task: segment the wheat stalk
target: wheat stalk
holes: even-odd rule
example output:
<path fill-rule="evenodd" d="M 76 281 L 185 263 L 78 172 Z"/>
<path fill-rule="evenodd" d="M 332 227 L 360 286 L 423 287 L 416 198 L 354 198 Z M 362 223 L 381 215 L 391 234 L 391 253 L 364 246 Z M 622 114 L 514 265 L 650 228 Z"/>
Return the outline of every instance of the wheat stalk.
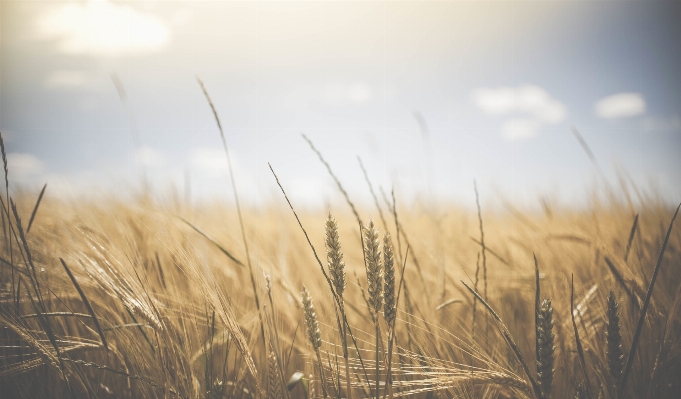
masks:
<path fill-rule="evenodd" d="M 338 233 L 338 227 L 336 219 L 329 213 L 325 223 L 326 231 L 326 240 L 325 240 L 329 274 L 337 294 L 341 299 L 346 286 L 345 264 L 343 258 L 343 254 L 341 250 L 341 245 Z"/>
<path fill-rule="evenodd" d="M 395 290 L 395 271 L 394 262 L 395 262 L 392 244 L 390 234 L 386 232 L 383 239 L 383 248 L 384 280 L 384 307 L 383 312 L 386 323 L 390 326 L 395 319 L 396 315 Z"/>
<path fill-rule="evenodd" d="M 621 330 L 619 309 L 619 305 L 613 291 L 610 291 L 607 302 L 606 318 L 607 316 L 606 332 L 607 356 L 609 373 L 612 377 L 615 384 L 618 384 L 622 374 L 624 354 L 623 354 Z"/>
<path fill-rule="evenodd" d="M 383 304 L 383 272 L 379 244 L 378 233 L 372 220 L 370 220 L 368 225 L 364 232 L 364 253 L 366 264 L 368 300 L 367 301 L 370 308 L 375 326 L 376 340 L 376 399 L 379 399 L 380 383 L 380 363 L 379 348 L 380 338 L 379 313 Z"/>
<path fill-rule="evenodd" d="M 325 398 L 327 397 L 327 393 L 320 353 L 321 342 L 321 333 L 320 331 L 316 313 L 312 298 L 307 288 L 303 285 L 301 293 L 303 309 L 307 330 L 308 338 L 316 353 L 320 374 L 322 389 Z"/>
<path fill-rule="evenodd" d="M 538 314 L 537 333 L 537 369 L 538 381 L 542 394 L 545 399 L 549 398 L 552 390 L 554 354 L 555 346 L 554 347 L 553 320 L 553 310 L 550 299 L 544 299 L 541 304 Z"/>
<path fill-rule="evenodd" d="M 277 361 L 274 351 L 271 348 L 268 355 L 268 386 L 267 399 L 282 399 L 281 380 L 281 376 L 279 375 Z"/>
<path fill-rule="evenodd" d="M 377 322 L 379 313 L 382 307 L 383 301 L 383 272 L 381 262 L 381 252 L 379 246 L 378 232 L 375 227 L 374 223 L 370 220 L 368 225 L 364 232 L 364 240 L 367 272 L 368 294 L 368 300 L 373 316 Z"/>
<path fill-rule="evenodd" d="M 391 362 L 393 341 L 395 332 L 394 330 L 396 315 L 395 280 L 395 269 L 394 265 L 395 261 L 392 243 L 390 234 L 386 232 L 383 239 L 384 287 L 384 307 L 383 311 L 384 319 L 388 327 L 388 365 L 386 379 L 386 391 L 392 399 L 392 379 L 390 373 L 390 366 Z"/>
<path fill-rule="evenodd" d="M 343 347 L 343 355 L 345 364 L 346 390 L 349 399 L 351 396 L 351 385 L 349 363 L 349 355 L 347 343 L 347 329 L 345 321 L 346 317 L 345 312 L 345 306 L 343 298 L 343 294 L 346 286 L 346 280 L 345 265 L 338 232 L 338 227 L 336 219 L 329 213 L 325 223 L 326 233 L 326 238 L 325 240 L 328 266 L 330 277 L 338 297 L 339 309 L 342 316 L 339 320 L 339 332 Z"/>

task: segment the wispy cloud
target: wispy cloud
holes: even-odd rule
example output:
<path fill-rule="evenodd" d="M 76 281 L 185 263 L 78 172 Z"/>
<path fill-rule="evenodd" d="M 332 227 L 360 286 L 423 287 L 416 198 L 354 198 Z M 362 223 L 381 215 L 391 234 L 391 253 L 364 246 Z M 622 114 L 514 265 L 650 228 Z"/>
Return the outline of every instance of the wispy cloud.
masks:
<path fill-rule="evenodd" d="M 134 158 L 135 164 L 139 166 L 154 168 L 162 167 L 166 165 L 166 158 L 164 154 L 159 150 L 149 147 L 141 147 L 135 151 Z"/>
<path fill-rule="evenodd" d="M 202 172 L 211 173 L 217 173 L 215 172 L 223 173 L 228 170 L 228 165 L 226 156 L 224 150 L 220 148 L 195 148 L 190 151 L 189 160 L 192 167 Z"/>
<path fill-rule="evenodd" d="M 484 88 L 475 89 L 472 93 L 472 99 L 475 105 L 489 115 L 498 116 L 516 116 L 507 120 L 502 125 L 502 136 L 508 140 L 528 139 L 537 135 L 542 126 L 546 124 L 557 124 L 565 120 L 567 113 L 567 108 L 559 101 L 555 99 L 544 89 L 535 85 L 524 85 L 516 87 Z"/>
<path fill-rule="evenodd" d="M 601 99 L 595 103 L 594 108 L 595 114 L 601 118 L 608 119 L 625 118 L 637 116 L 646 113 L 646 104 L 641 94 L 637 93 L 619 93 Z"/>
<path fill-rule="evenodd" d="M 170 31 L 163 21 L 152 15 L 137 10 L 127 5 L 115 4 L 104 0 L 59 5 L 37 19 L 36 34 L 44 39 L 57 41 L 57 50 L 64 53 L 76 54 L 113 55 L 143 53 L 160 49 L 168 43 L 170 36 Z"/>
<path fill-rule="evenodd" d="M 9 153 L 7 156 L 9 175 L 11 180 L 22 183 L 26 180 L 36 177 L 44 172 L 44 164 L 40 159 L 33 155 L 25 153 Z"/>
<path fill-rule="evenodd" d="M 93 88 L 96 83 L 95 77 L 86 71 L 78 70 L 55 70 L 47 75 L 44 81 L 44 86 L 49 89 L 76 89 L 86 87 Z"/>
<path fill-rule="evenodd" d="M 501 133 L 502 131 L 502 137 L 510 141 L 528 139 L 536 136 L 542 125 L 540 121 L 530 118 L 514 118 L 506 121 L 502 124 Z"/>
<path fill-rule="evenodd" d="M 348 84 L 335 83 L 326 85 L 322 90 L 321 97 L 323 101 L 332 105 L 337 105 L 360 104 L 366 103 L 372 99 L 373 95 L 373 91 L 371 87 L 365 83 L 357 82 L 356 83 Z"/>

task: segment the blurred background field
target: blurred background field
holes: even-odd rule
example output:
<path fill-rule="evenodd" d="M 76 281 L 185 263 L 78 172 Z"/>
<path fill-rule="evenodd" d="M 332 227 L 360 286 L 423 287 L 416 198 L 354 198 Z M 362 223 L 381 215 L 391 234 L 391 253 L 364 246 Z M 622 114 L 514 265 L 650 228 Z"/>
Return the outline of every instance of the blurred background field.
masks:
<path fill-rule="evenodd" d="M 63 201 L 45 197 L 25 241 L 3 239 L 2 340 L 2 389 L 11 396 L 34 397 L 283 397 L 279 368 L 268 363 L 267 353 L 275 352 L 287 383 L 297 370 L 304 373 L 307 385 L 291 385 L 290 397 L 323 396 L 314 350 L 308 341 L 299 288 L 305 284 L 313 296 L 321 332 L 323 361 L 328 386 L 341 386 L 329 395 L 346 397 L 341 344 L 332 295 L 304 235 L 284 200 L 264 208 L 241 210 L 268 343 L 264 344 L 237 214 L 233 207 L 221 205 L 190 207 L 183 203 L 165 204 L 143 197 L 134 200 Z M 533 254 L 537 255 L 542 298 L 553 299 L 555 346 L 553 397 L 573 397 L 584 383 L 570 315 L 571 278 L 574 274 L 574 305 L 593 396 L 618 397 L 616 381 L 609 373 L 606 345 L 606 298 L 612 290 L 620 303 L 623 354 L 628 353 L 673 208 L 649 198 L 635 209 L 624 203 L 595 201 L 585 210 L 558 209 L 547 205 L 543 212 L 483 211 L 485 251 L 483 256 L 477 212 L 455 207 L 397 206 L 401 242 L 395 240 L 395 258 L 401 262 L 409 244 L 403 289 L 397 308 L 394 394 L 430 397 L 533 397 L 531 385 L 493 320 L 461 283 L 489 290 L 485 296 L 507 326 L 534 373 L 534 313 L 535 277 Z M 673 397 L 678 394 L 679 348 L 679 229 L 672 230 L 634 359 L 628 385 L 619 397 Z M 374 339 L 372 317 L 366 302 L 367 279 L 358 222 L 346 204 L 330 207 L 337 218 L 346 267 L 345 309 L 357 346 L 349 345 L 353 396 L 373 396 Z M 325 212 L 299 210 L 300 219 L 324 264 Z M 358 207 L 360 217 L 397 237 L 394 215 L 384 202 L 380 207 Z M 25 231 L 35 196 L 23 193 L 16 208 Z M 92 317 L 61 263 L 62 257 L 90 304 L 100 326 L 95 328 Z M 388 342 L 387 325 L 382 321 L 382 345 Z M 381 362 L 381 376 L 385 376 L 386 364 Z"/>

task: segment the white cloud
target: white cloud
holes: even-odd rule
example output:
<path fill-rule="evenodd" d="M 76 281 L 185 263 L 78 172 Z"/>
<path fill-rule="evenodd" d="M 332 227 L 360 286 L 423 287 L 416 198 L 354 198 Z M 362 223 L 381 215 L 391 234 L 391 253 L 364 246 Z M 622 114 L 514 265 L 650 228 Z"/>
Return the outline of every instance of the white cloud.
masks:
<path fill-rule="evenodd" d="M 227 171 L 227 167 L 228 165 L 226 156 L 224 150 L 220 148 L 193 148 L 190 152 L 189 160 L 192 167 L 198 169 L 199 171 L 212 173 L 217 172 L 223 172 Z"/>
<path fill-rule="evenodd" d="M 491 115 L 526 114 L 543 122 L 553 124 L 562 122 L 565 118 L 567 114 L 566 107 L 560 102 L 549 95 L 543 88 L 533 85 L 525 85 L 516 87 L 504 87 L 492 89 L 488 88 L 480 88 L 473 91 L 473 102 L 484 111 Z"/>
<path fill-rule="evenodd" d="M 42 39 L 57 40 L 57 50 L 64 53 L 79 54 L 112 55 L 142 53 L 157 50 L 166 45 L 170 37 L 170 31 L 162 21 L 154 16 L 137 10 L 127 5 L 117 5 L 104 0 L 81 3 L 74 3 L 61 5 L 39 18 L 37 22 L 36 32 Z"/>
<path fill-rule="evenodd" d="M 44 170 L 44 163 L 34 155 L 22 153 L 9 153 L 7 156 L 9 175 L 10 180 L 16 180 L 20 182 L 40 175 Z"/>
<path fill-rule="evenodd" d="M 154 149 L 150 147 L 142 147 L 137 149 L 134 155 L 134 160 L 136 165 L 145 167 L 156 168 L 165 166 L 166 162 L 166 158 L 163 153 L 158 150 Z"/>
<path fill-rule="evenodd" d="M 192 149 L 189 153 L 189 161 L 192 177 L 198 190 L 208 194 L 214 194 L 220 192 L 224 193 L 228 192 L 231 194 L 229 171 L 226 155 L 222 147 L 198 147 Z M 240 162 L 239 156 L 232 151 L 230 152 L 232 171 L 234 176 L 239 197 L 245 201 L 257 201 L 258 193 L 256 174 L 252 168 L 253 166 Z"/>
<path fill-rule="evenodd" d="M 46 78 L 44 82 L 45 87 L 50 89 L 63 88 L 76 88 L 92 84 L 94 80 L 83 71 L 75 70 L 58 70 L 50 73 Z"/>
<path fill-rule="evenodd" d="M 645 113 L 646 109 L 646 104 L 641 94 L 637 93 L 619 93 L 604 98 L 598 101 L 594 106 L 594 111 L 599 117 L 607 119 L 624 118 L 636 116 Z"/>
<path fill-rule="evenodd" d="M 338 106 L 352 104 L 364 104 L 371 100 L 373 96 L 373 91 L 371 87 L 365 83 L 357 82 L 351 84 L 335 83 L 329 84 L 323 87 L 321 93 L 321 99 L 327 103 Z"/>
<path fill-rule="evenodd" d="M 502 137 L 508 140 L 517 140 L 528 139 L 537 135 L 544 124 L 557 124 L 563 122 L 567 115 L 567 108 L 559 101 L 555 99 L 544 89 L 535 85 L 523 85 L 515 87 L 485 88 L 475 89 L 472 93 L 472 99 L 474 104 L 489 115 L 498 116 L 512 116 L 514 117 L 503 122 L 501 130 Z"/>
<path fill-rule="evenodd" d="M 530 118 L 513 118 L 504 122 L 501 129 L 502 137 L 510 141 L 528 139 L 536 136 L 542 124 L 538 120 Z"/>
<path fill-rule="evenodd" d="M 348 96 L 350 100 L 356 103 L 364 103 L 368 101 L 372 98 L 372 92 L 371 88 L 367 84 L 361 83 L 353 83 L 349 88 L 348 92 Z"/>

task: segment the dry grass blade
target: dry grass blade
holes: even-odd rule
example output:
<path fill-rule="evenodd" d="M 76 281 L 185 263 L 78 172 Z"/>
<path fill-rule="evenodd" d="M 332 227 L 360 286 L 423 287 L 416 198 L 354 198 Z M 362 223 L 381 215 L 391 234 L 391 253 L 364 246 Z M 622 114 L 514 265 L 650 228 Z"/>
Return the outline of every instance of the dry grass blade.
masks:
<path fill-rule="evenodd" d="M 486 251 L 488 252 L 494 257 L 505 265 L 510 267 L 512 264 L 497 253 L 491 249 L 490 250 L 489 246 L 485 245 Z M 482 243 L 477 239 L 473 237 L 469 237 L 471 240 L 480 246 L 482 246 Z"/>
<path fill-rule="evenodd" d="M 447 307 L 452 304 L 458 303 L 462 303 L 463 302 L 461 299 L 457 298 L 451 298 L 438 305 L 435 309 L 436 310 L 441 310 Z"/>
<path fill-rule="evenodd" d="M 315 258 L 321 270 L 323 275 L 327 282 L 335 302 L 338 307 L 342 306 L 339 297 L 335 290 L 334 285 L 323 266 L 321 261 L 317 254 L 316 250 L 311 242 L 309 237 L 289 199 L 278 178 L 271 165 L 272 164 L 267 163 L 276 181 L 296 219 L 298 224 L 305 236 L 308 244 L 312 250 Z M 365 375 L 366 375 L 366 370 L 363 363 L 357 343 L 351 328 L 348 322 L 345 314 L 343 314 L 343 321 L 347 328 L 361 364 Z"/>
<path fill-rule="evenodd" d="M 15 203 L 10 199 L 11 208 L 15 219 L 17 230 L 19 234 L 19 238 L 17 241 L 21 241 L 25 255 L 25 262 L 27 267 L 33 274 L 29 273 L 30 280 L 37 296 L 38 302 L 43 312 L 46 310 L 43 301 L 40 286 L 35 267 L 25 234 L 22 227 L 21 221 Z"/>
<path fill-rule="evenodd" d="M 486 301 L 473 289 L 463 281 L 460 282 L 485 306 L 493 318 L 497 321 L 505 340 L 514 353 L 517 359 L 520 363 L 525 373 L 531 384 L 536 397 L 538 398 L 542 398 L 540 389 L 537 383 L 531 374 L 531 372 L 518 346 L 515 342 L 510 332 L 501 319 Z"/>
<path fill-rule="evenodd" d="M 282 192 L 299 225 L 304 234 L 309 245 L 313 252 L 314 256 L 317 261 L 333 295 L 336 302 L 340 307 L 340 302 L 332 281 L 326 272 L 320 259 L 318 256 L 316 251 L 309 238 L 309 237 L 292 205 L 271 165 L 268 162 L 268 165 L 274 176 L 276 181 Z"/>
<path fill-rule="evenodd" d="M 323 157 L 320 151 L 316 149 L 316 148 L 312 142 L 305 134 L 301 134 L 303 138 L 307 141 L 311 148 L 317 155 L 326 168 L 329 173 L 334 180 L 337 186 L 343 195 L 346 201 L 351 208 L 352 211 L 358 222 L 361 223 L 361 219 L 354 205 L 350 199 L 349 196 L 338 179 L 333 172 L 330 166 Z"/>
<path fill-rule="evenodd" d="M 214 105 L 201 79 L 197 76 L 196 78 L 210 106 L 217 124 L 222 141 L 225 154 L 227 159 L 231 185 L 236 207 L 242 239 L 245 251 L 255 303 L 259 318 L 261 334 L 263 340 L 263 344 L 266 348 L 267 343 L 260 301 L 249 251 L 248 242 L 246 236 L 242 214 L 232 166 L 231 159 L 223 129 L 218 115 Z"/>
<path fill-rule="evenodd" d="M 5 184 L 6 192 L 6 197 L 8 202 L 6 212 L 8 219 L 10 219 L 9 214 L 9 202 L 8 177 L 8 164 L 5 146 L 4 144 L 4 140 L 0 132 L 0 152 L 2 156 L 3 165 L 4 171 Z M 5 211 L 5 207 L 3 205 L 3 212 Z M 11 244 L 9 248 L 11 252 Z M 11 220 L 10 222 L 10 229 L 11 227 Z M 11 234 L 10 239 L 11 241 Z"/>
<path fill-rule="evenodd" d="M 658 273 L 660 269 L 666 248 L 670 237 L 674 222 L 678 214 L 681 204 L 679 204 L 671 220 L 661 249 L 658 258 L 650 283 L 646 297 L 642 307 L 630 350 L 628 355 L 626 364 L 620 385 L 618 389 L 618 396 L 621 396 L 625 388 L 631 368 L 633 364 L 633 360 L 637 347 L 647 311 L 655 284 Z"/>
<path fill-rule="evenodd" d="M 392 399 L 393 395 L 392 383 L 393 379 L 391 371 L 392 369 L 392 354 L 393 344 L 395 340 L 395 330 L 396 318 L 392 318 L 392 321 L 389 325 L 388 350 L 386 378 L 385 385 L 386 383 L 386 391 L 384 394 L 384 399 L 386 398 L 386 393 L 390 399 Z M 395 309 L 398 308 L 400 293 L 401 295 L 401 289 L 404 282 L 404 274 L 409 247 L 407 247 L 404 260 L 404 263 L 401 269 L 400 281 L 398 286 L 396 299 L 395 300 Z"/>
<path fill-rule="evenodd" d="M 611 260 L 605 255 L 604 259 L 609 269 L 622 288 L 626 293 L 629 297 L 633 304 L 638 304 L 637 298 L 628 286 L 625 281 L 622 275 Z"/>
<path fill-rule="evenodd" d="M 101 340 L 104 347 L 107 351 L 109 350 L 106 339 L 100 324 L 88 299 L 78 283 L 75 277 L 72 273 L 63 259 L 59 258 L 61 263 L 72 282 L 79 294 L 85 306 L 93 320 L 96 329 L 99 335 Z"/>
<path fill-rule="evenodd" d="M 47 313 L 43 313 L 42 316 L 45 317 L 69 317 L 88 318 L 92 318 L 92 316 L 88 314 L 81 313 L 63 312 L 49 312 Z M 19 317 L 20 319 L 33 318 L 38 317 L 38 314 L 29 314 L 27 315 L 23 315 Z"/>
<path fill-rule="evenodd" d="M 212 243 L 224 254 L 230 259 L 240 266 L 245 267 L 245 265 L 214 239 L 199 228 L 193 224 L 180 216 L 176 216 L 186 224 Z"/>
<path fill-rule="evenodd" d="M 64 380 L 67 384 L 71 398 L 73 398 L 73 394 L 72 390 L 60 352 L 56 337 L 48 320 L 42 317 L 42 314 L 29 291 L 27 289 L 27 294 L 29 298 L 31 304 L 35 312 L 38 316 L 39 323 L 42 327 L 47 336 L 55 351 L 56 357 L 58 360 L 58 367 L 61 373 Z"/>
<path fill-rule="evenodd" d="M 486 253 L 486 249 L 484 236 L 483 221 L 482 217 L 478 191 L 477 184 L 474 180 L 474 187 L 478 217 L 480 233 L 480 244 L 482 248 L 482 261 L 483 271 L 484 297 L 486 301 L 488 297 L 487 294 L 487 276 Z"/>
<path fill-rule="evenodd" d="M 26 234 L 28 234 L 30 230 L 39 207 L 45 191 L 47 186 L 47 182 L 43 187 L 39 195 L 30 217 L 28 225 L 26 230 Z"/>
<path fill-rule="evenodd" d="M 573 126 L 571 130 L 573 134 L 578 141 L 590 160 L 597 169 L 602 176 L 603 173 L 599 165 L 595 156 L 586 142 L 582 136 L 577 129 Z"/>
<path fill-rule="evenodd" d="M 539 322 L 540 300 L 540 278 L 538 266 L 538 262 L 535 254 L 533 254 L 535 267 L 535 287 L 536 285 L 535 294 L 535 351 L 536 359 L 539 359 L 540 344 L 539 343 Z"/>
<path fill-rule="evenodd" d="M 375 205 L 378 211 L 384 228 L 387 233 L 388 227 L 381 207 L 380 206 L 379 202 L 372 185 L 367 172 L 359 155 L 357 158 L 365 179 L 369 187 Z"/>
<path fill-rule="evenodd" d="M 624 256 L 623 258 L 625 263 L 627 261 L 635 234 L 637 229 L 639 217 L 639 216 L 638 212 L 635 216 L 627 243 Z"/>
<path fill-rule="evenodd" d="M 591 391 L 591 385 L 589 380 L 587 368 L 585 360 L 584 353 L 575 319 L 576 312 L 574 308 L 574 274 L 571 281 L 571 297 L 570 301 L 571 307 L 571 317 L 574 331 L 575 339 L 581 366 L 583 373 L 585 381 L 586 386 L 586 390 L 589 398 L 593 398 Z"/>
<path fill-rule="evenodd" d="M 57 356 L 53 353 L 39 340 L 34 337 L 31 331 L 28 330 L 11 319 L 7 317 L 4 312 L 0 312 L 0 325 L 8 329 L 17 335 L 21 340 L 24 343 L 34 350 L 41 358 L 45 364 L 51 365 L 58 369 L 59 367 Z"/>
<path fill-rule="evenodd" d="M 44 364 L 43 360 L 40 358 L 36 358 L 16 363 L 0 368 L 0 380 L 6 378 L 10 378 L 15 376 L 21 374 L 25 373 L 41 366 Z"/>

